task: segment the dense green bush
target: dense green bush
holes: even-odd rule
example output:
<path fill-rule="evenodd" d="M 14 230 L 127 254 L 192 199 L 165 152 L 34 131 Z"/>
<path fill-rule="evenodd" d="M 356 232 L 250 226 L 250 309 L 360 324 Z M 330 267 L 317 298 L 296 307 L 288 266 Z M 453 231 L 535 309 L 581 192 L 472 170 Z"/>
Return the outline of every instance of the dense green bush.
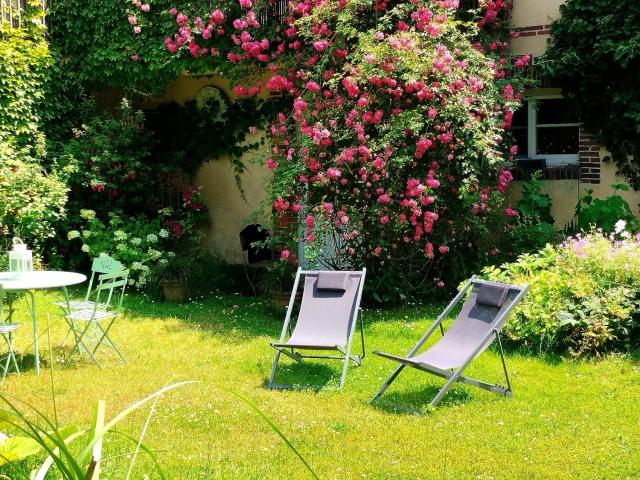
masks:
<path fill-rule="evenodd" d="M 64 216 L 67 197 L 67 186 L 57 173 L 47 173 L 40 165 L 37 160 L 29 156 L 29 148 L 17 148 L 14 142 L 0 136 L 0 256 L 2 256 L 12 236 L 18 236 L 33 247 L 41 247 L 47 239 L 54 235 L 56 226 Z"/>
<path fill-rule="evenodd" d="M 640 236 L 632 236 L 624 230 L 624 222 L 619 222 L 618 233 L 608 236 L 598 232 L 568 238 L 565 242 L 557 246 L 549 245 L 538 253 L 521 255 L 517 261 L 497 267 L 486 267 L 482 273 L 484 278 L 504 282 L 520 284 L 529 283 L 531 288 L 524 300 L 514 311 L 505 328 L 507 338 L 519 345 L 545 352 L 567 352 L 573 356 L 588 355 L 598 355 L 613 351 L 626 351 L 640 346 L 640 264 L 637 260 L 640 255 Z"/>
<path fill-rule="evenodd" d="M 629 187 L 624 184 L 614 184 L 612 187 L 615 193 L 603 199 L 593 198 L 593 189 L 588 189 L 582 193 L 575 210 L 577 221 L 575 225 L 571 224 L 568 228 L 583 231 L 587 231 L 593 228 L 599 228 L 606 232 L 614 232 L 617 221 L 621 220 L 628 222 L 634 223 L 635 219 L 629 205 L 621 196 L 617 194 L 618 190 L 628 191 Z"/>

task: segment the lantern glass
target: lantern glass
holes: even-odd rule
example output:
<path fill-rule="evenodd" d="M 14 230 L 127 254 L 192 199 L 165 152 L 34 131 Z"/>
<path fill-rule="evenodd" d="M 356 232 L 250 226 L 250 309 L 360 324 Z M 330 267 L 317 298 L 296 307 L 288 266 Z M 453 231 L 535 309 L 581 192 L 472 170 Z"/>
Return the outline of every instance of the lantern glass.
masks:
<path fill-rule="evenodd" d="M 9 271 L 14 274 L 18 275 L 25 272 L 29 272 L 33 270 L 32 251 L 28 250 L 23 251 L 9 251 Z"/>

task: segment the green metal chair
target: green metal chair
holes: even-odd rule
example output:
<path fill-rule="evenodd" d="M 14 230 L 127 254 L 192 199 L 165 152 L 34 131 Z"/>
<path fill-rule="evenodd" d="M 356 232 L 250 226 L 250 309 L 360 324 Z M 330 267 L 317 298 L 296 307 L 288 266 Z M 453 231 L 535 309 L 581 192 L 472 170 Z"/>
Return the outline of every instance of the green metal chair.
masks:
<path fill-rule="evenodd" d="M 19 369 L 13 347 L 13 340 L 16 331 L 21 324 L 10 322 L 11 317 L 9 313 L 7 317 L 5 317 L 4 306 L 4 290 L 2 284 L 0 284 L 0 336 L 2 336 L 7 348 L 7 353 L 5 358 L 0 361 L 1 381 L 5 381 L 4 380 L 11 367 L 11 363 L 13 363 L 16 372 L 19 373 Z"/>
<path fill-rule="evenodd" d="M 109 336 L 109 332 L 115 321 L 122 313 L 122 308 L 129 270 L 122 270 L 115 273 L 97 274 L 97 285 L 87 298 L 91 306 L 86 307 L 89 303 L 80 302 L 80 308 L 69 308 L 64 317 L 68 324 L 75 341 L 74 349 L 81 355 L 86 352 L 97 366 L 102 367 L 96 358 L 96 351 L 102 346 L 112 348 L 126 364 L 126 359 Z"/>
<path fill-rule="evenodd" d="M 63 301 L 54 303 L 61 307 L 65 313 L 69 313 L 73 310 L 85 309 L 90 308 L 94 308 L 94 303 L 91 299 L 95 279 L 96 275 L 117 273 L 125 270 L 125 269 L 122 263 L 105 254 L 101 254 L 101 255 L 93 259 L 90 279 L 84 300 L 71 301 L 67 298 Z"/>

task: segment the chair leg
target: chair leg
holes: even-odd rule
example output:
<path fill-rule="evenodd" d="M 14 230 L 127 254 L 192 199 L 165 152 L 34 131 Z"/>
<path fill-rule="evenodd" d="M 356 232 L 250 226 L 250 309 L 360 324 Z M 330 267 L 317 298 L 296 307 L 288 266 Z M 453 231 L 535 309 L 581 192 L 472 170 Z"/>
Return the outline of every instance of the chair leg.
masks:
<path fill-rule="evenodd" d="M 449 377 L 447 381 L 442 387 L 435 397 L 432 400 L 429 405 L 432 407 L 434 407 L 438 404 L 454 383 L 458 382 L 458 377 L 462 374 L 459 370 Z"/>
<path fill-rule="evenodd" d="M 271 389 L 273 385 L 275 377 L 277 367 L 281 352 L 277 349 L 275 356 L 270 375 L 268 383 L 268 388 Z"/>
<path fill-rule="evenodd" d="M 369 401 L 371 403 L 375 401 L 378 397 L 384 393 L 384 392 L 396 378 L 401 372 L 404 369 L 405 365 L 401 364 L 391 375 Z"/>
<path fill-rule="evenodd" d="M 496 334 L 503 370 L 507 384 L 506 389 L 505 395 L 512 394 L 512 390 L 504 356 L 503 349 L 499 332 L 496 330 Z"/>
<path fill-rule="evenodd" d="M 88 331 L 91 326 L 91 322 L 87 322 L 87 324 L 79 336 L 76 337 L 77 341 L 76 346 L 79 352 L 81 347 L 91 358 L 96 365 L 100 368 L 102 368 L 90 348 L 86 344 L 84 339 Z M 75 334 L 75 329 L 74 332 Z"/>
<path fill-rule="evenodd" d="M 127 360 L 108 335 L 108 332 L 114 323 L 116 319 L 114 318 L 108 325 L 106 329 L 102 328 L 99 323 L 96 323 L 97 328 L 102 332 L 102 336 L 100 338 L 96 343 L 93 353 L 95 354 L 100 345 L 105 341 L 108 342 L 109 346 L 114 349 L 124 363 L 127 363 Z"/>

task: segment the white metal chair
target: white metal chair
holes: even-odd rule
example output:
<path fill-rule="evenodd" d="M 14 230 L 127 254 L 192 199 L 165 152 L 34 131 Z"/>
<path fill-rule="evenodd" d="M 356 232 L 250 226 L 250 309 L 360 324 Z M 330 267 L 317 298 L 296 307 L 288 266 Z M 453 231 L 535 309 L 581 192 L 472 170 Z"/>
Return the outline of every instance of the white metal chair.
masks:
<path fill-rule="evenodd" d="M 65 318 L 74 337 L 75 343 L 74 348 L 80 356 L 85 351 L 97 366 L 101 367 L 95 355 L 100 346 L 111 347 L 126 364 L 126 359 L 109 336 L 109 332 L 115 321 L 122 313 L 122 308 L 129 270 L 122 270 L 115 273 L 101 274 L 97 276 L 97 285 L 88 297 L 92 307 L 70 308 L 65 314 Z"/>
<path fill-rule="evenodd" d="M 61 307 L 65 313 L 69 313 L 72 310 L 94 308 L 94 303 L 90 298 L 93 291 L 93 287 L 96 275 L 116 273 L 125 270 L 125 269 L 122 263 L 105 254 L 103 254 L 93 259 L 90 279 L 88 286 L 87 291 L 83 300 L 70 301 L 67 297 L 64 301 L 54 303 Z"/>
<path fill-rule="evenodd" d="M 0 362 L 1 378 L 3 382 L 11 367 L 11 363 L 13 363 L 16 372 L 19 373 L 19 369 L 13 347 L 13 340 L 16 331 L 22 324 L 10 322 L 11 318 L 10 311 L 7 317 L 5 317 L 4 306 L 4 290 L 2 284 L 0 284 L 0 336 L 2 336 L 7 348 L 7 353 L 5 358 Z"/>

